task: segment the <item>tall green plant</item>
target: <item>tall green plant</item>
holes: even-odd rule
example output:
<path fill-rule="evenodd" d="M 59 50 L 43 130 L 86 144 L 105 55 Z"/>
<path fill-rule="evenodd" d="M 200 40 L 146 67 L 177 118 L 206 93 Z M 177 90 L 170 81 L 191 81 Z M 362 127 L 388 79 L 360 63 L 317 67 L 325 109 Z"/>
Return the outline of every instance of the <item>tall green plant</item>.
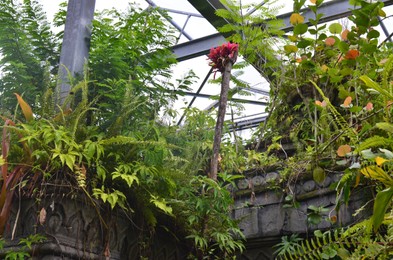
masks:
<path fill-rule="evenodd" d="M 1 111 L 13 111 L 16 104 L 13 93 L 23 93 L 27 102 L 34 106 L 39 105 L 35 103 L 37 97 L 42 96 L 46 89 L 53 87 L 53 76 L 57 71 L 59 56 L 59 42 L 52 32 L 48 23 L 44 12 L 39 2 L 35 0 L 24 0 L 21 5 L 17 4 L 10 0 L 0 2 L 0 68 L 2 72 L 0 79 L 0 88 L 1 98 L 0 107 Z"/>

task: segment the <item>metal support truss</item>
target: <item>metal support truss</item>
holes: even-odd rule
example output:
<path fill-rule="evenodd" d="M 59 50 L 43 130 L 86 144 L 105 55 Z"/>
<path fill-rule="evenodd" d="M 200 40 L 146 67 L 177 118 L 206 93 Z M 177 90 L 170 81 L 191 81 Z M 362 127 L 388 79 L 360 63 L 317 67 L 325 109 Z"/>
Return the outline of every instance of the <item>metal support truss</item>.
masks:
<path fill-rule="evenodd" d="M 267 119 L 268 115 L 266 114 L 263 115 L 258 117 L 254 117 L 254 118 L 237 121 L 230 125 L 229 129 L 231 132 L 236 131 L 248 129 L 250 129 L 258 126 Z M 243 118 L 248 118 L 246 117 L 245 117 Z"/>
<path fill-rule="evenodd" d="M 165 17 L 172 25 L 173 26 L 178 30 L 182 33 L 181 34 L 185 36 L 188 40 L 192 40 L 192 38 L 189 34 L 185 32 L 181 26 L 180 26 L 172 19 Z M 157 6 L 152 0 L 144 0 L 152 7 L 158 8 L 159 10 L 163 10 Z"/>
<path fill-rule="evenodd" d="M 238 98 L 228 98 L 228 101 L 234 101 L 234 102 L 250 104 L 257 105 L 268 105 L 268 103 L 267 102 L 251 100 Z M 188 96 L 190 96 L 202 98 L 207 98 L 218 97 L 218 95 L 200 94 L 202 93 L 197 94 L 192 92 L 190 92 L 179 91 L 175 93 L 182 94 Z"/>
<path fill-rule="evenodd" d="M 212 66 L 211 68 L 205 77 L 200 86 L 198 89 L 195 94 L 197 95 L 199 94 L 206 83 L 211 74 L 213 70 Z M 194 96 L 188 105 L 187 109 L 191 107 L 192 106 L 194 102 L 197 97 L 198 96 Z M 180 125 L 185 116 L 186 112 L 186 110 L 185 110 L 182 115 L 177 124 L 178 125 Z"/>

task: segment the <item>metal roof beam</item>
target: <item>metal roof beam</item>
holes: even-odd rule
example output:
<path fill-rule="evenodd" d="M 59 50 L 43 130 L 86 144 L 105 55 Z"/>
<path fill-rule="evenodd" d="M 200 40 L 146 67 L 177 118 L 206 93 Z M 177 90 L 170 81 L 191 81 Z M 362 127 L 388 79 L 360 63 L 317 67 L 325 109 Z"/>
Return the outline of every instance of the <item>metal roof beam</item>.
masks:
<path fill-rule="evenodd" d="M 207 54 L 212 47 L 216 47 L 225 42 L 225 38 L 219 34 L 214 34 L 205 37 L 174 46 L 173 51 L 179 61 L 182 61 Z M 219 28 L 229 22 L 215 15 L 215 10 L 222 8 L 226 8 L 217 0 L 188 0 L 211 24 L 217 28 Z M 322 23 L 349 16 L 351 12 L 350 8 L 354 7 L 348 4 L 348 0 L 337 0 L 324 3 L 318 10 L 319 13 L 324 13 L 324 16 L 321 20 Z M 289 21 L 292 12 L 277 16 L 278 19 L 283 19 L 285 25 L 282 29 L 285 31 L 289 31 L 293 28 Z M 303 13 L 306 19 L 310 18 L 314 19 L 315 17 L 311 10 L 304 8 Z M 393 5 L 393 0 L 380 0 L 387 6 Z"/>
<path fill-rule="evenodd" d="M 244 103 L 256 105 L 268 105 L 268 103 L 267 102 L 251 100 L 246 99 L 234 98 L 228 98 L 228 101 L 232 101 L 242 103 Z M 177 94 L 183 94 L 187 96 L 191 96 L 195 97 L 204 98 L 218 97 L 218 95 L 214 95 L 202 94 L 201 93 L 197 94 L 192 92 L 176 91 Z"/>
<path fill-rule="evenodd" d="M 231 132 L 235 130 L 236 131 L 247 129 L 248 129 L 259 126 L 260 123 L 266 121 L 267 115 L 263 115 L 265 116 L 256 117 L 256 118 L 239 121 L 235 122 L 229 126 L 229 129 Z"/>
<path fill-rule="evenodd" d="M 178 61 L 182 61 L 208 54 L 211 48 L 216 47 L 220 45 L 226 41 L 224 37 L 218 33 L 216 34 L 210 35 L 200 38 L 187 42 L 176 45 L 172 47 L 172 51 L 176 56 Z"/>

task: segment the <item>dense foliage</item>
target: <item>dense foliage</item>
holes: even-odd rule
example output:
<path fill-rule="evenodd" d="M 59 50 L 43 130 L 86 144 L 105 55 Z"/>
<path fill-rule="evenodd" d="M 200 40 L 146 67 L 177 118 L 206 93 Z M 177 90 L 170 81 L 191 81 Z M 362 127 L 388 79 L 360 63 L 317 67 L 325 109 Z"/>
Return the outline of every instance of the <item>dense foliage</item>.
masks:
<path fill-rule="evenodd" d="M 230 258 L 243 247 L 242 242 L 237 240 L 242 234 L 228 213 L 234 199 L 226 187 L 236 178 L 226 173 L 217 183 L 206 177 L 207 165 L 211 155 L 214 119 L 206 113 L 192 109 L 187 112 L 187 120 L 182 128 L 163 125 L 158 116 L 159 112 L 174 115 L 169 106 L 177 97 L 176 92 L 188 88 L 195 78 L 192 72 L 171 84 L 171 66 L 176 61 L 168 48 L 174 43 L 175 37 L 159 11 L 153 8 L 143 10 L 132 4 L 126 12 L 112 10 L 97 14 L 93 24 L 90 59 L 82 78 L 72 79 L 72 93 L 62 108 L 53 103 L 58 63 L 59 38 L 63 35 L 62 31 L 54 36 L 38 1 L 23 1 L 20 5 L 10 1 L 0 3 L 1 21 L 0 49 L 3 75 L 0 79 L 1 109 L 4 121 L 0 162 L 2 173 L 0 203 L 0 229 L 4 230 L 15 193 L 14 186 L 23 183 L 24 195 L 36 198 L 38 202 L 54 189 L 49 188 L 55 185 L 86 198 L 96 208 L 103 227 L 107 227 L 105 216 L 113 210 L 122 210 L 138 229 L 138 256 L 148 258 L 153 256 L 152 248 L 156 230 L 167 233 L 189 249 L 190 258 Z M 64 25 L 66 12 L 63 8 L 55 17 L 55 25 Z"/>
<path fill-rule="evenodd" d="M 75 94 L 66 100 L 71 109 L 62 109 L 53 104 L 53 91 L 56 85 L 61 33 L 53 34 L 38 2 L 26 0 L 20 6 L 9 0 L 0 2 L 0 41 L 1 65 L 0 90 L 1 97 L 0 110 L 4 121 L 0 162 L 2 173 L 0 201 L 0 228 L 4 228 L 14 194 L 15 185 L 23 183 L 25 195 L 40 197 L 48 191 L 46 184 L 59 182 L 78 194 L 85 194 L 92 204 L 104 211 L 122 209 L 139 229 L 139 256 L 150 258 L 153 238 L 160 225 L 178 240 L 186 239 L 190 258 L 224 259 L 234 257 L 236 251 L 243 249 L 240 230 L 229 215 L 233 199 L 230 191 L 238 174 L 247 174 L 273 168 L 280 171 L 281 181 L 273 187 L 286 193 L 293 207 L 298 205 L 295 192 L 287 187 L 297 179 L 309 177 L 320 183 L 330 174 L 341 174 L 341 179 L 330 187 L 337 192 L 336 211 L 349 201 L 352 192 L 359 187 L 368 187 L 375 191 L 374 208 L 370 218 L 347 229 L 315 232 L 315 238 L 309 242 L 296 236 L 284 237 L 276 253 L 284 259 L 311 257 L 310 259 L 357 259 L 361 257 L 391 259 L 393 232 L 390 212 L 393 195 L 392 163 L 393 159 L 392 125 L 393 67 L 392 44 L 379 41 L 380 33 L 375 29 L 379 24 L 379 17 L 386 17 L 382 3 L 359 0 L 349 1 L 359 9 L 353 10 L 348 23 L 319 24 L 324 15 L 318 11 L 324 0 L 294 0 L 294 14 L 289 18 L 294 30 L 283 37 L 282 22 L 276 19 L 270 5 L 245 6 L 233 1 L 222 1 L 228 6 L 228 10 L 219 10 L 216 14 L 232 22 L 220 29 L 239 45 L 239 52 L 270 82 L 271 96 L 267 120 L 258 130 L 246 150 L 235 138 L 235 145 L 224 135 L 220 153 L 220 168 L 217 181 L 208 178 L 214 132 L 214 120 L 208 112 L 191 109 L 186 110 L 187 119 L 182 127 L 165 126 L 158 117 L 160 111 L 173 116 L 169 104 L 177 99 L 177 90 L 186 90 L 195 78 L 192 73 L 177 81 L 177 85 L 170 82 L 171 66 L 175 61 L 168 48 L 176 41 L 173 33 L 157 9 L 142 10 L 132 4 L 127 12 L 112 10 L 97 14 L 93 24 L 90 58 L 83 77 L 73 80 L 72 90 Z M 318 224 L 324 208 L 310 205 L 309 223 Z M 305 20 L 301 12 L 306 5 L 314 14 L 316 19 Z M 62 26 L 66 17 L 62 9 L 55 17 L 55 25 Z M 231 78 L 234 84 L 245 87 L 245 83 L 236 78 L 236 71 Z M 242 14 L 249 7 L 257 7 L 253 14 Z M 284 150 L 283 142 L 294 144 L 290 150 Z M 233 68 L 243 68 L 246 63 L 238 63 Z M 334 224 L 336 215 L 329 220 Z M 357 213 L 367 208 L 362 206 Z"/>
<path fill-rule="evenodd" d="M 387 41 L 381 41 L 380 33 L 376 28 L 386 16 L 382 3 L 359 0 L 348 1 L 355 8 L 348 20 L 323 24 L 324 13 L 318 12 L 324 0 L 294 0 L 293 5 L 293 13 L 289 18 L 294 31 L 287 33 L 285 39 L 275 37 L 284 34 L 276 28 L 278 22 L 273 19 L 267 23 L 263 23 L 260 13 L 254 16 L 242 15 L 242 6 L 225 2 L 232 10 L 220 10 L 218 14 L 234 23 L 224 26 L 221 32 L 232 33 L 230 39 L 240 44 L 240 52 L 246 56 L 258 70 L 262 71 L 270 83 L 271 95 L 268 120 L 261 127 L 257 135 L 255 151 L 248 151 L 249 159 L 254 158 L 253 166 L 262 170 L 271 167 L 279 170 L 283 181 L 280 188 L 292 202 L 291 206 L 298 207 L 294 190 L 287 188 L 294 180 L 311 177 L 316 183 L 322 183 L 327 175 L 342 174 L 341 180 L 330 187 L 338 192 L 335 207 L 337 213 L 341 206 L 349 202 L 352 192 L 360 187 L 371 187 L 375 190 L 374 207 L 371 218 L 347 230 L 338 230 L 334 232 L 317 232 L 315 240 L 299 243 L 300 238 L 293 236 L 284 238 L 277 251 L 281 255 L 286 259 L 357 259 L 361 257 L 373 259 L 391 259 L 391 214 L 385 213 L 390 211 L 393 196 L 391 171 L 392 149 L 391 141 L 392 127 L 391 113 L 392 87 L 392 44 Z M 308 209 L 313 213 L 308 215 L 308 222 L 315 225 L 321 221 L 321 212 L 326 209 L 311 205 Z M 314 19 L 305 20 L 303 12 L 305 6 L 314 14 Z M 271 41 L 261 42 L 260 38 L 265 34 Z M 290 149 L 284 150 L 283 143 L 291 143 Z M 333 215 L 328 221 L 334 223 L 337 216 Z M 353 215 L 365 210 L 366 206 L 357 210 Z M 382 224 L 386 230 L 378 233 Z M 274 44 L 275 38 L 277 51 L 271 48 Z M 263 24 L 262 28 L 255 26 L 256 23 Z"/>

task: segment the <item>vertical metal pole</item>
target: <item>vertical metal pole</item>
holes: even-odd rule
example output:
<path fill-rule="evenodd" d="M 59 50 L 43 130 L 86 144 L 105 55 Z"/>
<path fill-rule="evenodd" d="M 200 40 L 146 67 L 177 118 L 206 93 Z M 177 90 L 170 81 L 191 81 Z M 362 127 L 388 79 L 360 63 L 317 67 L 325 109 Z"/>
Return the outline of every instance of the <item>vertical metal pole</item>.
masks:
<path fill-rule="evenodd" d="M 60 58 L 59 79 L 57 87 L 57 99 L 56 101 L 58 105 L 63 105 L 66 98 L 69 95 L 71 87 L 69 82 L 70 76 L 82 75 L 84 67 L 89 55 L 89 51 L 91 34 L 91 24 L 94 16 L 95 0 L 69 0 L 68 3 L 66 20 L 63 40 Z"/>

